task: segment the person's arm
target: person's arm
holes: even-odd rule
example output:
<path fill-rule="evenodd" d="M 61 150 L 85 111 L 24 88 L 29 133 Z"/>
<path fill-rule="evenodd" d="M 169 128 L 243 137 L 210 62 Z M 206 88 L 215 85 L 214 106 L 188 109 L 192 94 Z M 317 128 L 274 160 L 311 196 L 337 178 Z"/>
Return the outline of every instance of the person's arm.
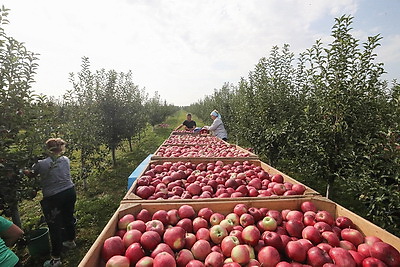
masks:
<path fill-rule="evenodd" d="M 208 127 L 208 130 L 213 131 L 215 131 L 222 122 L 221 120 L 215 119 L 212 124 L 212 125 Z"/>
<path fill-rule="evenodd" d="M 176 131 L 183 127 L 185 125 L 182 124 L 178 126 L 174 131 Z"/>
<path fill-rule="evenodd" d="M 17 225 L 13 224 L 8 228 L 8 229 L 0 233 L 1 238 L 3 239 L 5 243 L 8 247 L 12 247 L 18 240 L 20 238 L 21 238 L 24 233 L 22 229 L 20 229 Z"/>

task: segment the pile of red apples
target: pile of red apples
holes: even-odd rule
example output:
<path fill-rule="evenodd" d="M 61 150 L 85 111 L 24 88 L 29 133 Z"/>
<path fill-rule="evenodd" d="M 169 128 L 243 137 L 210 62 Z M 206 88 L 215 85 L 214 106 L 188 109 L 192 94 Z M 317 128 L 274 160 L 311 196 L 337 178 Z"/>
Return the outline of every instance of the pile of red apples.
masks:
<path fill-rule="evenodd" d="M 138 196 L 143 199 L 151 200 L 162 199 L 192 199 L 215 198 L 256 197 L 299 195 L 303 195 L 306 189 L 304 185 L 285 182 L 283 176 L 279 174 L 270 175 L 259 166 L 257 166 L 248 161 L 227 163 L 220 161 L 205 163 L 180 162 L 165 162 L 158 164 L 151 164 L 149 169 L 143 175 L 138 178 L 134 192 Z"/>
<path fill-rule="evenodd" d="M 151 214 L 146 208 L 134 215 L 130 214 L 123 216 L 118 223 L 118 230 L 114 236 L 105 240 L 102 249 L 102 255 L 107 267 L 126 267 L 130 266 L 143 267 L 228 267 L 275 266 L 279 267 L 294 266 L 320 266 L 324 267 L 339 266 L 351 267 L 362 266 L 400 266 L 400 253 L 391 245 L 382 241 L 378 236 L 364 236 L 355 226 L 350 218 L 341 216 L 335 219 L 332 214 L 324 210 L 317 210 L 316 206 L 310 201 L 306 201 L 301 204 L 301 210 L 284 210 L 280 211 L 264 208 L 248 207 L 244 204 L 237 204 L 231 213 L 223 215 L 207 207 L 200 209 L 197 213 L 190 205 L 182 205 L 179 209 L 159 210 Z"/>
<path fill-rule="evenodd" d="M 167 139 L 165 140 L 164 145 L 180 145 L 184 144 L 189 145 L 219 145 L 226 144 L 223 140 L 214 136 L 210 136 L 192 135 L 172 135 Z"/>
<path fill-rule="evenodd" d="M 250 152 L 237 149 L 236 146 L 228 144 L 208 144 L 206 145 L 186 145 L 182 146 L 176 145 L 164 145 L 159 148 L 155 156 L 166 157 L 250 157 Z"/>

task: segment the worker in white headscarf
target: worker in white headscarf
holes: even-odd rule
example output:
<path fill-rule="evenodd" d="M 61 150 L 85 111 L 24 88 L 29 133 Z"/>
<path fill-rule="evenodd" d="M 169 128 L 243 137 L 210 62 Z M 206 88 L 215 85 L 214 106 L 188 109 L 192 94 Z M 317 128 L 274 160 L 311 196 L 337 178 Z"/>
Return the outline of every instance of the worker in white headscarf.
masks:
<path fill-rule="evenodd" d="M 227 133 L 225 129 L 224 125 L 221 119 L 221 116 L 217 110 L 213 110 L 210 115 L 213 121 L 212 125 L 210 126 L 206 126 L 202 127 L 212 132 L 213 135 L 225 141 L 227 140 Z"/>

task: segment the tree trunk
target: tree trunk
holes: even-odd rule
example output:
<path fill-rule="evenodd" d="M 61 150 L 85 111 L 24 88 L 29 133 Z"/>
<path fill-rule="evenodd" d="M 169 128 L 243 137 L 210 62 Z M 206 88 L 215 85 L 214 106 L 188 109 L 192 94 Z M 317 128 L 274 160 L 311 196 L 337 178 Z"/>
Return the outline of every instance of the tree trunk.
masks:
<path fill-rule="evenodd" d="M 130 137 L 128 138 L 129 148 L 130 152 L 133 152 L 132 143 L 132 138 Z"/>
<path fill-rule="evenodd" d="M 115 147 L 112 147 L 111 151 L 112 149 L 112 156 L 113 166 L 115 167 L 117 163 L 116 162 L 116 157 L 115 153 L 116 149 Z"/>

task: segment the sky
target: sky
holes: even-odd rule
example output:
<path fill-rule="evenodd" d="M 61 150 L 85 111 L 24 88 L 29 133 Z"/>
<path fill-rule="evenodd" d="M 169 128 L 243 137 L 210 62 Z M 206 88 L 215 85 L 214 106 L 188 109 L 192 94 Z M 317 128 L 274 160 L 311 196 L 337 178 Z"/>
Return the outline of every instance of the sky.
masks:
<path fill-rule="evenodd" d="M 320 38 L 325 46 L 331 41 L 330 36 L 334 19 L 345 14 L 354 17 L 352 34 L 362 42 L 367 41 L 368 36 L 379 34 L 383 37 L 380 47 L 376 50 L 378 62 L 383 62 L 386 73 L 383 78 L 389 80 L 400 78 L 400 0 L 309 0 L 127 0 L 73 0 L 65 1 L 43 0 L 0 0 L 0 4 L 11 10 L 8 18 L 10 24 L 3 26 L 7 34 L 24 43 L 28 50 L 39 54 L 39 66 L 32 89 L 36 93 L 59 97 L 72 87 L 68 79 L 71 72 L 79 73 L 82 57 L 89 57 L 92 70 L 113 69 L 119 72 L 133 71 L 133 81 L 141 88 L 145 88 L 151 97 L 156 90 L 168 103 L 183 106 L 191 104 L 221 88 L 225 82 L 237 84 L 241 77 L 247 77 L 261 57 L 267 57 L 272 47 L 288 44 L 296 56 L 310 47 Z"/>

